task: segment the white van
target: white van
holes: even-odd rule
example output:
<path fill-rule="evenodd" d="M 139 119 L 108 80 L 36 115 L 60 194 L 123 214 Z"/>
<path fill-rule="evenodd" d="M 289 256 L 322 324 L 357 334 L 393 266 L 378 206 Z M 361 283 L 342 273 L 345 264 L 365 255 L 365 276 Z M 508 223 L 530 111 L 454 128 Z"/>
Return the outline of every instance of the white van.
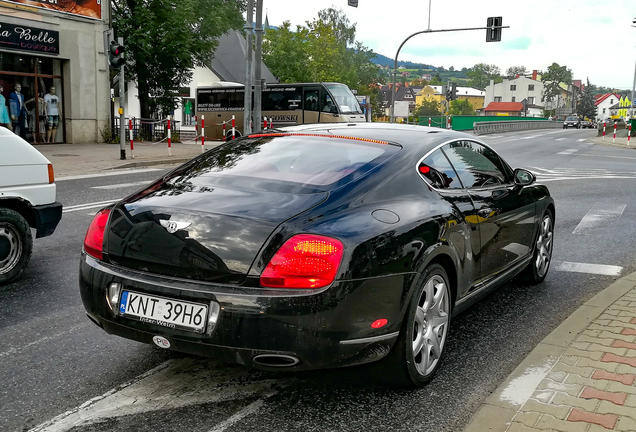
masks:
<path fill-rule="evenodd" d="M 7 129 L 0 126 L 0 285 L 6 284 L 17 278 L 27 266 L 31 256 L 33 244 L 31 228 L 35 229 L 37 238 L 48 236 L 53 233 L 62 217 L 62 204 L 56 201 L 56 189 L 53 168 L 49 160 L 28 143 Z"/>

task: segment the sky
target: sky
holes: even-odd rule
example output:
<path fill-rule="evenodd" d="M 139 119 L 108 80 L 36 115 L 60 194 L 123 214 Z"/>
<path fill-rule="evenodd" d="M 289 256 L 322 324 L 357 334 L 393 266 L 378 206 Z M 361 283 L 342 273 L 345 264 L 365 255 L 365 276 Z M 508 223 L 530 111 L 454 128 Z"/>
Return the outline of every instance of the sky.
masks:
<path fill-rule="evenodd" d="M 494 64 L 500 68 L 502 75 L 511 66 L 525 66 L 528 71 L 543 70 L 555 62 L 572 70 L 574 79 L 589 80 L 591 84 L 618 89 L 632 89 L 636 65 L 636 27 L 632 27 L 632 20 L 636 19 L 636 0 L 535 0 L 528 2 L 493 0 L 430 0 L 430 30 L 485 27 L 489 16 L 502 16 L 504 26 L 511 26 L 502 30 L 502 42 L 486 43 L 486 30 L 479 30 L 420 34 L 408 40 L 400 52 L 398 59 L 458 69 L 469 68 L 478 63 Z M 341 9 L 352 23 L 356 23 L 356 39 L 375 52 L 393 59 L 401 43 L 413 33 L 429 29 L 429 0 L 421 0 L 399 3 L 383 0 L 358 0 L 358 8 L 348 6 L 347 0 L 313 0 L 309 1 L 263 0 L 263 7 L 271 25 L 277 26 L 289 20 L 293 28 L 317 17 L 318 11 L 331 7 Z"/>

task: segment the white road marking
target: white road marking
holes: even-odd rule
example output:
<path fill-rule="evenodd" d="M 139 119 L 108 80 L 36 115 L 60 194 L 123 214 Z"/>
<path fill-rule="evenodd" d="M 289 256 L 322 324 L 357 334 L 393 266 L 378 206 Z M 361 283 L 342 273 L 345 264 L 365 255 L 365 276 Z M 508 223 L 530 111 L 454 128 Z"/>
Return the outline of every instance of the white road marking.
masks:
<path fill-rule="evenodd" d="M 58 177 L 54 180 L 57 182 L 61 181 L 82 179 L 91 178 L 97 178 L 101 177 L 122 175 L 131 174 L 150 172 L 158 171 L 162 171 L 162 169 L 154 168 L 144 168 L 146 169 L 115 170 L 99 173 L 93 174 L 75 175 L 60 177 Z"/>
<path fill-rule="evenodd" d="M 597 202 L 593 207 L 583 218 L 571 234 L 581 234 L 588 230 L 596 228 L 600 226 L 611 226 L 614 221 L 619 219 L 626 208 L 625 204 L 621 205 L 603 204 L 599 206 Z"/>
<path fill-rule="evenodd" d="M 98 189 L 107 190 L 137 186 L 148 184 L 152 182 L 152 181 L 148 180 L 150 181 L 143 181 L 128 183 L 115 184 L 91 187 L 91 189 Z"/>
<path fill-rule="evenodd" d="M 632 179 L 636 178 L 636 172 L 627 172 L 611 171 L 603 169 L 587 169 L 583 170 L 566 168 L 558 169 L 550 169 L 535 167 L 530 167 L 531 170 L 541 182 L 557 181 L 562 180 L 595 179 Z"/>
<path fill-rule="evenodd" d="M 555 262 L 553 264 L 553 270 L 560 271 L 572 272 L 613 276 L 620 276 L 623 268 L 619 266 L 595 264 L 568 262 Z"/>
<path fill-rule="evenodd" d="M 523 137 L 517 138 L 521 140 L 522 140 L 538 138 L 539 137 L 543 135 L 532 135 L 530 136 Z"/>
<path fill-rule="evenodd" d="M 72 206 L 65 206 L 62 212 L 64 213 L 80 211 L 86 210 L 103 206 L 119 201 L 121 199 L 117 199 L 111 200 L 106 201 L 98 202 L 83 204 Z"/>
<path fill-rule="evenodd" d="M 252 372 L 244 368 L 219 366 L 214 360 L 206 359 L 187 358 L 176 360 L 169 360 L 135 379 L 90 400 L 34 428 L 29 432 L 63 432 L 78 427 L 85 427 L 108 419 L 148 412 L 161 411 L 181 408 L 189 406 L 243 399 L 256 396 L 263 400 L 277 393 L 272 387 L 277 381 L 270 379 L 260 379 Z M 231 426 L 230 420 L 237 421 L 258 410 L 261 405 L 255 402 L 219 425 L 227 427 Z"/>
<path fill-rule="evenodd" d="M 582 142 L 587 141 L 587 139 L 578 139 L 578 142 Z"/>
<path fill-rule="evenodd" d="M 556 138 L 555 141 L 561 141 L 565 139 L 566 138 Z"/>
<path fill-rule="evenodd" d="M 250 404 L 242 410 L 233 415 L 229 418 L 217 426 L 210 430 L 210 432 L 222 432 L 247 416 L 256 413 L 260 409 L 264 402 L 263 398 L 256 401 Z"/>
<path fill-rule="evenodd" d="M 579 151 L 579 149 L 568 149 L 566 150 L 558 153 L 556 154 L 566 155 L 570 155 Z"/>

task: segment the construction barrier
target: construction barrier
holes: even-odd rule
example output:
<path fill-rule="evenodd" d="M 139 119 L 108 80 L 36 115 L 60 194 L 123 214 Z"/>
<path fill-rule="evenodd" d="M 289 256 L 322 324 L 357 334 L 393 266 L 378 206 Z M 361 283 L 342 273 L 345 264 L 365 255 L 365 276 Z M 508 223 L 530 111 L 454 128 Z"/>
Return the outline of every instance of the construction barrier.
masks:
<path fill-rule="evenodd" d="M 168 116 L 167 125 L 167 132 L 168 150 L 169 156 L 171 156 L 171 116 Z"/>
<path fill-rule="evenodd" d="M 201 126 L 202 133 L 201 134 L 201 141 L 202 145 L 201 149 L 202 153 L 204 152 L 205 136 L 204 116 L 205 115 L 202 115 Z"/>
<path fill-rule="evenodd" d="M 627 143 L 628 147 L 630 145 L 631 131 L 632 125 L 630 121 L 629 125 L 628 134 Z"/>
<path fill-rule="evenodd" d="M 613 143 L 615 142 L 616 134 L 617 126 L 617 122 L 615 122 L 614 125 L 613 141 Z"/>
<path fill-rule="evenodd" d="M 606 127 L 606 120 L 603 125 L 603 140 L 605 139 Z"/>

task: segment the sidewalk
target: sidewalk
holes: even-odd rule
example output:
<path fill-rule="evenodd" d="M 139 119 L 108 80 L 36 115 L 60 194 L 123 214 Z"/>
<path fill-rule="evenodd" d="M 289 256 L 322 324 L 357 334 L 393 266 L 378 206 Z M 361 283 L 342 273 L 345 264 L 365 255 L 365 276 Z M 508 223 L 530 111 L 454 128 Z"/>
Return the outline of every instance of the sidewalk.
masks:
<path fill-rule="evenodd" d="M 92 174 L 115 169 L 138 168 L 159 165 L 174 165 L 183 163 L 202 153 L 200 140 L 199 142 L 172 143 L 170 157 L 167 143 L 134 143 L 134 159 L 132 158 L 129 142 L 126 147 L 126 160 L 120 160 L 120 144 L 53 144 L 49 145 L 43 144 L 33 146 L 52 162 L 56 178 L 73 175 Z M 215 147 L 221 142 L 206 142 L 205 151 Z"/>
<path fill-rule="evenodd" d="M 490 396 L 473 417 L 463 432 L 550 432 L 554 431 L 567 432 L 636 431 L 636 272 L 615 282 L 583 305 L 540 343 L 503 383 Z"/>
<path fill-rule="evenodd" d="M 613 136 L 613 132 L 607 133 L 605 137 L 594 137 L 589 140 L 595 144 L 611 146 L 626 148 L 636 149 L 636 137 L 631 137 L 629 144 L 626 136 L 622 137 L 617 136 L 614 140 Z"/>

